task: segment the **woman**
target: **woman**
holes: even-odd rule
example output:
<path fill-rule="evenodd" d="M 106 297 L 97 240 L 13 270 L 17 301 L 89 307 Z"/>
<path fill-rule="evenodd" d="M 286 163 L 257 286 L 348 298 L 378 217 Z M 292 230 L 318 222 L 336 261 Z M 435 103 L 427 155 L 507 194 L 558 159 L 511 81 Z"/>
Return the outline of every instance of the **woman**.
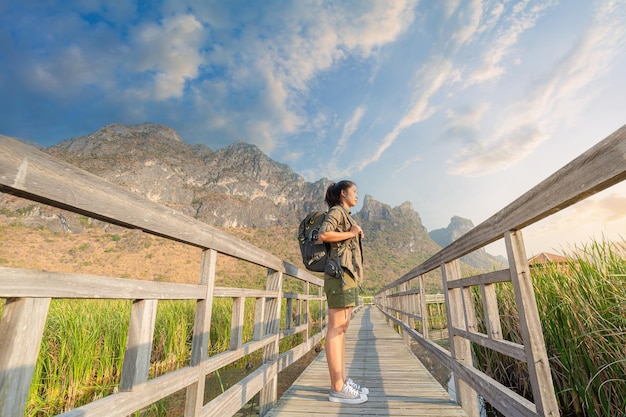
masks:
<path fill-rule="evenodd" d="M 358 200 L 356 185 L 351 181 L 344 180 L 329 186 L 326 192 L 325 200 L 329 208 L 328 214 L 320 229 L 319 241 L 330 243 L 330 259 L 339 261 L 340 267 L 337 274 L 327 271 L 324 276 L 324 287 L 329 308 L 328 328 L 326 336 L 325 348 L 331 383 L 329 398 L 331 402 L 359 404 L 368 400 L 368 389 L 357 384 L 346 376 L 345 345 L 345 336 L 350 321 L 352 309 L 358 302 L 359 284 L 363 275 L 362 257 L 359 239 L 364 237 L 363 231 L 351 216 L 349 209 L 355 206 Z"/>

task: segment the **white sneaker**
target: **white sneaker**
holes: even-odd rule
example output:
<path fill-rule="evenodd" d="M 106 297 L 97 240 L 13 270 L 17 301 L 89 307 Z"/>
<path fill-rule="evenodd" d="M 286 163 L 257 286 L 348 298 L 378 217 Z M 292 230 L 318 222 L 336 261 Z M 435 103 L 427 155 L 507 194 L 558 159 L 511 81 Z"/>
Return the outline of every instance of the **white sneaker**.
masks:
<path fill-rule="evenodd" d="M 347 377 L 346 384 L 349 385 L 362 393 L 368 395 L 369 393 L 369 389 L 363 386 L 361 386 L 355 382 L 350 378 L 348 378 Z"/>
<path fill-rule="evenodd" d="M 331 389 L 329 392 L 329 401 L 331 402 L 349 404 L 360 404 L 366 402 L 368 399 L 367 395 L 362 393 L 346 383 L 345 382 L 341 391 L 335 391 Z"/>

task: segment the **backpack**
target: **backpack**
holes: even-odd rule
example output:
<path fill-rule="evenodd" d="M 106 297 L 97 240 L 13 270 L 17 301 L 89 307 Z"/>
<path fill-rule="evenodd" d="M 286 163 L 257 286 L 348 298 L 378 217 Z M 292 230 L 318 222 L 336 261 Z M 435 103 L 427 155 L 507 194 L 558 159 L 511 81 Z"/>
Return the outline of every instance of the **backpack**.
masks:
<path fill-rule="evenodd" d="M 316 272 L 323 272 L 329 257 L 330 245 L 323 243 L 316 244 L 319 234 L 319 230 L 327 215 L 327 211 L 318 210 L 309 213 L 300 223 L 298 231 L 298 237 L 303 263 L 306 269 Z"/>

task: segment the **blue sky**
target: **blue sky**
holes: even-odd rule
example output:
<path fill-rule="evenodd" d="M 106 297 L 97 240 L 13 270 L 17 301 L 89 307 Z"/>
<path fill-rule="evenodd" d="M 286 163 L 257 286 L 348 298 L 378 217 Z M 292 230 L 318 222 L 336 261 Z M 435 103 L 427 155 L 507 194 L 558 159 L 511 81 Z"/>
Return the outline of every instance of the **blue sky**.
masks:
<path fill-rule="evenodd" d="M 477 225 L 587 149 L 626 123 L 626 0 L 499 1 L 463 0 L 233 1 L 181 0 L 145 1 L 63 0 L 0 2 L 0 133 L 48 145 L 86 134 L 112 123 L 134 124 L 153 122 L 173 127 L 188 143 L 202 143 L 216 150 L 238 140 L 255 144 L 273 159 L 289 165 L 308 180 L 350 178 L 357 182 L 360 193 L 394 206 L 410 200 L 428 230 L 446 227 L 453 215 L 469 218 Z M 610 236 L 626 228 L 626 187 L 616 187 L 548 222 L 530 228 L 526 235 L 529 254 L 553 251 L 593 236 Z"/>

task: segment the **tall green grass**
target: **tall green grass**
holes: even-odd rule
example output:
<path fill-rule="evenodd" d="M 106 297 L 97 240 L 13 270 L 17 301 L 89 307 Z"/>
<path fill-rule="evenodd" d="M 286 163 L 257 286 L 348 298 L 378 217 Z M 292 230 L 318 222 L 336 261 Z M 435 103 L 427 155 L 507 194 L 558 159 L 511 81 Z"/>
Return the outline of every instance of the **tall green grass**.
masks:
<path fill-rule="evenodd" d="M 610 243 L 594 241 L 588 245 L 575 249 L 573 254 L 566 254 L 568 261 L 566 265 L 551 264 L 541 268 L 533 268 L 531 273 L 555 388 L 562 416 L 626 416 L 626 259 L 622 250 Z M 499 381 L 530 399 L 527 368 L 513 359 L 475 345 L 474 351 L 477 365 Z M 504 338 L 516 342 L 521 343 L 514 296 L 511 285 L 499 285 L 498 291 Z M 477 314 L 482 317 L 482 312 L 477 308 Z"/>
<path fill-rule="evenodd" d="M 120 380 L 132 301 L 120 300 L 52 300 L 27 405 L 27 416 L 47 416 L 59 414 L 115 392 Z M 150 367 L 149 378 L 153 378 L 189 364 L 195 305 L 195 301 L 160 301 L 158 305 Z M 232 304 L 231 298 L 216 298 L 213 302 L 209 354 L 212 355 L 229 350 Z M 252 340 L 254 317 L 254 299 L 246 300 L 243 334 L 243 343 Z M 281 340 L 281 351 L 291 348 L 287 344 L 299 344 L 299 339 Z M 317 303 L 311 303 L 310 319 L 315 320 L 317 316 Z M 247 363 L 238 363 L 231 366 L 242 367 Z M 260 360 L 260 351 L 257 355 Z"/>

